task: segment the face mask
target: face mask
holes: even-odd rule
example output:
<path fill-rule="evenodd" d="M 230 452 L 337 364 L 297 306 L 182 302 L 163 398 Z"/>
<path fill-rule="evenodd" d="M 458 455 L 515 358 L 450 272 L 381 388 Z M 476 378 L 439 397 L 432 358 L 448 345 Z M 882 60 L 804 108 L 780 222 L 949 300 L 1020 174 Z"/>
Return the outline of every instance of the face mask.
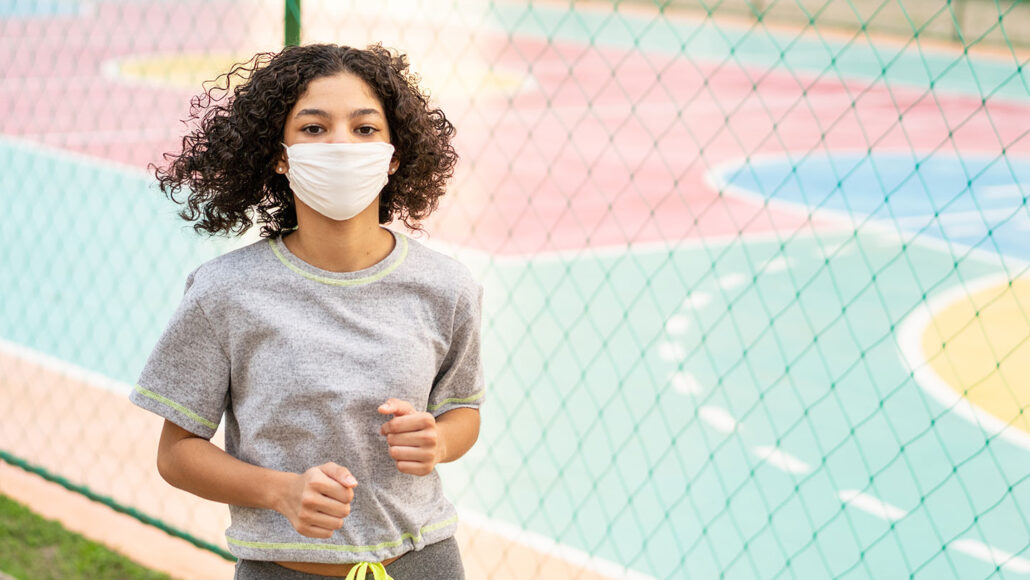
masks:
<path fill-rule="evenodd" d="M 292 191 L 303 202 L 320 213 L 334 220 L 346 220 L 352 218 L 370 205 L 388 182 L 388 171 L 395 148 L 390 144 L 379 142 L 366 143 L 304 143 L 286 146 L 289 169 L 286 174 Z"/>

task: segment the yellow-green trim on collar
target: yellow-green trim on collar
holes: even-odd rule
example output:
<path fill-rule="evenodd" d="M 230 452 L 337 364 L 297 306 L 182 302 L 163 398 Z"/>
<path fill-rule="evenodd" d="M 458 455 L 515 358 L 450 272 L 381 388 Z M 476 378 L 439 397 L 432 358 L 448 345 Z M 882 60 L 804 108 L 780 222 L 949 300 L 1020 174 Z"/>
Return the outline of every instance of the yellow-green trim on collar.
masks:
<path fill-rule="evenodd" d="M 406 236 L 397 234 L 395 237 L 399 239 L 401 246 L 400 254 L 396 258 L 394 262 L 379 272 L 370 276 L 352 279 L 338 279 L 321 276 L 308 272 L 298 267 L 287 259 L 280 250 L 274 238 L 269 238 L 268 242 L 274 254 L 288 268 L 304 277 L 314 281 L 333 286 L 355 286 L 373 283 L 383 278 L 391 273 L 403 263 L 408 253 L 408 241 Z"/>
<path fill-rule="evenodd" d="M 454 515 L 446 520 L 424 526 L 419 531 L 417 535 L 405 533 L 397 540 L 382 542 L 378 544 L 361 546 L 353 545 L 343 545 L 316 543 L 286 543 L 245 541 L 226 536 L 227 542 L 233 545 L 249 548 L 273 550 L 301 550 L 347 552 L 373 552 L 385 548 L 399 547 L 407 538 L 417 542 L 421 539 L 423 534 L 447 527 L 457 523 L 458 516 Z"/>

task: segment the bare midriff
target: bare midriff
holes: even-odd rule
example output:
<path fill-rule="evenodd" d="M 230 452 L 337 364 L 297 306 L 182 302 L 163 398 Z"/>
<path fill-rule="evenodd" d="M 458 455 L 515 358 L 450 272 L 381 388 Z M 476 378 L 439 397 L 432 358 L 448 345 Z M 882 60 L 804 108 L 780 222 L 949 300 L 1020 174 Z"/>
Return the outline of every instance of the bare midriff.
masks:
<path fill-rule="evenodd" d="M 355 564 L 332 564 L 301 562 L 275 562 L 279 565 L 288 569 L 305 573 L 333 577 L 346 577 Z M 401 556 L 390 558 L 381 562 L 384 566 L 390 564 Z"/>

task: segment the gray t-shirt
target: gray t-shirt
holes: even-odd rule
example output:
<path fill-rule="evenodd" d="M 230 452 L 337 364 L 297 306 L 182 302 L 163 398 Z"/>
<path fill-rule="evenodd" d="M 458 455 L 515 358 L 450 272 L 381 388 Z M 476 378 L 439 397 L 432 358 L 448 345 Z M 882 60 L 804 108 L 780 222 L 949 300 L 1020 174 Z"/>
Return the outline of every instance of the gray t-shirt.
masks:
<path fill-rule="evenodd" d="M 189 275 L 183 300 L 154 349 L 131 396 L 131 401 L 202 437 L 211 438 L 224 412 L 227 453 L 249 463 L 295 474 L 330 461 L 346 466 L 359 482 L 348 518 L 331 539 L 310 539 L 297 533 L 285 517 L 274 511 L 230 505 L 231 525 L 226 532 L 230 552 L 242 559 L 338 563 L 381 561 L 453 536 L 457 522 L 456 509 L 443 495 L 439 475 L 415 476 L 398 472 L 379 427 L 392 417 L 379 414 L 376 408 L 392 396 L 438 416 L 457 407 L 477 407 L 483 402 L 484 382 L 480 356 L 481 287 L 462 264 L 394 231 L 395 247 L 383 261 L 365 270 L 343 274 L 322 270 L 299 259 L 277 238 L 262 240 L 204 263 Z"/>

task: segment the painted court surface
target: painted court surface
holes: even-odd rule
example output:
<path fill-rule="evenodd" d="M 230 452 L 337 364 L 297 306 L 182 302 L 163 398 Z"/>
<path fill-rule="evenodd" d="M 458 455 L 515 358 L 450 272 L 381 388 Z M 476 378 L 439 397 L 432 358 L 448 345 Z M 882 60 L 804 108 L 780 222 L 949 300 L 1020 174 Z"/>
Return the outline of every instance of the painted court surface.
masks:
<path fill-rule="evenodd" d="M 1012 57 L 977 56 L 690 19 L 496 4 L 460 15 L 389 14 L 306 5 L 305 39 L 382 40 L 423 56 L 423 75 L 457 127 L 463 163 L 447 203 L 427 226 L 432 243 L 466 261 L 486 285 L 484 349 L 490 387 L 481 440 L 464 461 L 443 467 L 450 494 L 464 514 L 467 559 L 486 575 L 569 566 L 579 578 L 640 576 L 661 578 L 980 577 L 1030 575 L 1030 532 L 1022 508 L 1030 504 L 1030 426 L 1021 411 L 1030 400 L 1030 285 L 1027 281 L 1030 171 L 1030 92 Z M 250 240 L 205 242 L 184 229 L 142 168 L 174 147 L 200 69 L 216 70 L 278 37 L 279 21 L 254 18 L 265 6 L 211 4 L 212 18 L 198 18 L 189 3 L 133 3 L 0 2 L 3 61 L 0 191 L 8 218 L 0 243 L 0 307 L 0 447 L 220 544 L 224 512 L 198 507 L 161 484 L 152 472 L 152 430 L 122 400 L 179 298 L 186 273 L 202 261 Z M 112 20 L 135 35 L 97 33 Z"/>

